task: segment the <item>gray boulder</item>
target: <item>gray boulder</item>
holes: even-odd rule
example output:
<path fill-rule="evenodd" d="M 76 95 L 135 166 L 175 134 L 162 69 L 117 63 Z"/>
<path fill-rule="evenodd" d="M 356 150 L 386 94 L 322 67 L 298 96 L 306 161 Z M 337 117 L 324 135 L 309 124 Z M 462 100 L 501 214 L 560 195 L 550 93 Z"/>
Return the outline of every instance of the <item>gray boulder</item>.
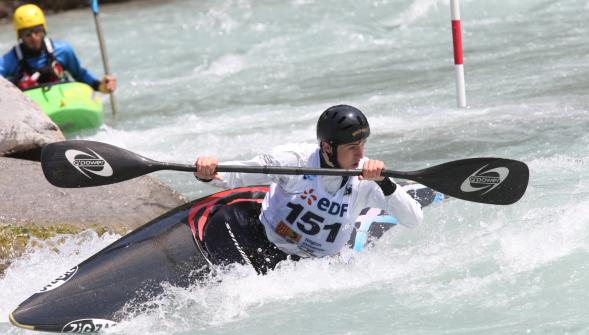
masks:
<path fill-rule="evenodd" d="M 63 134 L 53 122 L 34 103 L 12 84 L 0 77 L 0 276 L 13 259 L 21 254 L 33 238 L 47 239 L 58 234 L 75 234 L 91 228 L 99 233 L 108 231 L 123 234 L 186 202 L 186 198 L 149 176 L 145 176 L 121 183 L 91 188 L 69 189 L 58 188 L 48 183 L 44 177 L 39 159 L 42 148 L 45 144 L 64 140 Z"/>
<path fill-rule="evenodd" d="M 0 76 L 0 156 L 11 156 L 33 158 L 37 158 L 42 146 L 48 143 L 64 140 L 64 136 L 57 126 L 42 112 L 36 104 L 11 83 Z"/>
<path fill-rule="evenodd" d="M 182 196 L 150 177 L 143 177 L 124 183 L 100 187 L 80 189 L 60 189 L 48 183 L 45 179 L 39 162 L 34 161 L 45 144 L 64 140 L 64 136 L 58 128 L 39 107 L 10 82 L 0 76 L 0 157 L 0 183 L 0 224 L 47 226 L 59 224 L 72 225 L 79 228 L 106 227 L 112 230 L 121 231 L 135 228 L 162 213 L 187 201 Z M 13 157 L 26 157 L 32 160 L 17 159 Z"/>
<path fill-rule="evenodd" d="M 141 225 L 171 209 L 185 203 L 187 199 L 155 179 L 147 176 L 116 184 L 89 188 L 64 189 L 53 186 L 46 181 L 39 162 L 19 159 L 0 157 L 0 184 L 2 188 L 0 195 L 0 223 L 16 226 L 33 225 L 38 227 L 58 224 L 92 228 L 103 228 L 114 231 L 125 232 Z"/>

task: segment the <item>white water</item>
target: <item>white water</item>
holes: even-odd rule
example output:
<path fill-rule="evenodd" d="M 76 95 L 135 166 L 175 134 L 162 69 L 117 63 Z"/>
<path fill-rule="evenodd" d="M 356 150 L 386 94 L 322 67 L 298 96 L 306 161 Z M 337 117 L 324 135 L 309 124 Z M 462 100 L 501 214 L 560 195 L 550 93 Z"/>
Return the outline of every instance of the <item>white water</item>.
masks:
<path fill-rule="evenodd" d="M 125 321 L 113 330 L 117 334 L 271 334 L 475 334 L 585 334 L 589 332 L 587 293 L 589 286 L 589 134 L 589 57 L 589 1 L 508 0 L 501 1 L 465 0 L 461 2 L 468 109 L 456 109 L 448 1 L 425 0 L 335 1 L 306 0 L 280 1 L 225 0 L 221 1 L 149 1 L 100 7 L 112 69 L 119 77 L 117 123 L 107 116 L 107 125 L 99 131 L 76 136 L 115 144 L 158 160 L 191 163 L 197 155 L 214 154 L 222 160 L 247 158 L 280 143 L 314 143 L 314 124 L 319 113 L 330 105 L 341 103 L 355 104 L 367 114 L 374 132 L 367 149 L 369 156 L 384 160 L 391 169 L 412 170 L 464 157 L 495 156 L 519 159 L 530 165 L 530 185 L 524 198 L 515 205 L 500 207 L 455 200 L 427 208 L 424 225 L 414 230 L 399 228 L 386 235 L 374 248 L 359 254 L 289 264 L 263 278 L 242 267 L 223 275 L 223 283 L 189 290 L 170 288 L 154 312 Z M 6 318 L 9 311 L 45 284 L 115 240 L 117 236 L 98 237 L 88 232 L 74 237 L 68 236 L 56 247 L 33 248 L 7 270 L 0 282 L 0 333 L 24 334 L 29 332 L 12 327 Z M 89 9 L 48 17 L 52 37 L 70 40 L 86 65 L 96 73 L 101 73 L 100 56 Z M 189 173 L 163 172 L 155 175 L 192 199 L 210 193 L 214 189 L 195 182 Z M 10 25 L 0 26 L 0 48 L 7 51 L 14 37 Z"/>

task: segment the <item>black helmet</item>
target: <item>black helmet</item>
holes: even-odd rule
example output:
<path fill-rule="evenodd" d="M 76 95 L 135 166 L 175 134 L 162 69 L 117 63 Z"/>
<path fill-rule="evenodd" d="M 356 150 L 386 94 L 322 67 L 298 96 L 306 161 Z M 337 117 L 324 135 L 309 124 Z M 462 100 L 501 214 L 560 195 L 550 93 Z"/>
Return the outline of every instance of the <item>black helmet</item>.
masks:
<path fill-rule="evenodd" d="M 334 145 L 343 144 L 365 139 L 370 135 L 370 129 L 366 116 L 358 109 L 348 105 L 336 105 L 325 110 L 319 118 L 317 125 L 317 136 L 318 140 Z"/>

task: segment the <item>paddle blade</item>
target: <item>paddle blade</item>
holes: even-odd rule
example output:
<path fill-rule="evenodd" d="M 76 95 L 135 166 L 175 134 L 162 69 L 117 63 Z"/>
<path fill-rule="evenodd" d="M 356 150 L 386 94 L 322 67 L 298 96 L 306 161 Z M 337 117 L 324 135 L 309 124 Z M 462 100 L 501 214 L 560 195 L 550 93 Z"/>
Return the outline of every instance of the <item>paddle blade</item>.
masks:
<path fill-rule="evenodd" d="M 515 160 L 499 158 L 472 158 L 449 162 L 422 170 L 411 172 L 407 179 L 414 180 L 450 196 L 469 201 L 491 204 L 506 205 L 516 203 L 524 194 L 528 185 L 529 175 L 529 170 L 526 164 Z"/>
<path fill-rule="evenodd" d="M 69 140 L 45 145 L 41 154 L 41 163 L 44 175 L 51 184 L 64 188 L 89 187 L 110 184 L 134 178 L 160 169 L 160 163 L 141 156 L 126 150 L 105 143 L 81 140 Z"/>

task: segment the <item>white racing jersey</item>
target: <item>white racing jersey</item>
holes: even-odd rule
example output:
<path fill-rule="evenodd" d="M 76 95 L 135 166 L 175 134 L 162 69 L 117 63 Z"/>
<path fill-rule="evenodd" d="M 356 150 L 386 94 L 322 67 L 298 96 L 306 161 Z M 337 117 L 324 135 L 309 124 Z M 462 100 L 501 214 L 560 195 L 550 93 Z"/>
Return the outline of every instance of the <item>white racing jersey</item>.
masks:
<path fill-rule="evenodd" d="M 349 177 L 344 185 L 342 176 L 280 175 L 271 175 L 244 173 L 219 173 L 224 180 L 213 180 L 210 184 L 218 187 L 229 188 L 254 185 L 270 184 L 270 190 L 263 201 L 260 220 L 264 226 L 268 239 L 284 252 L 305 257 L 319 257 L 336 254 L 349 239 L 354 227 L 355 221 L 363 208 L 372 207 L 383 209 L 396 218 L 400 224 L 410 227 L 417 226 L 422 220 L 423 216 L 420 204 L 408 195 L 399 185 L 393 194 L 385 196 L 380 188 L 374 181 L 360 180 L 356 177 Z M 248 161 L 223 162 L 228 165 L 267 166 L 280 166 L 320 168 L 320 152 L 317 146 L 287 148 L 260 155 Z M 367 158 L 364 158 L 360 163 L 360 169 Z"/>

